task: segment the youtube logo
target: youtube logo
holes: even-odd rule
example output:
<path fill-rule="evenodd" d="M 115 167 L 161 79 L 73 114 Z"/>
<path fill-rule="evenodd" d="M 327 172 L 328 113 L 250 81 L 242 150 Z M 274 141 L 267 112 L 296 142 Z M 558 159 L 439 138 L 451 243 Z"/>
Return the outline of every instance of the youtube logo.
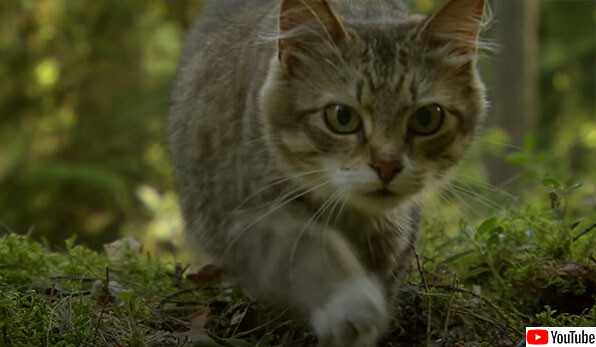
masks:
<path fill-rule="evenodd" d="M 559 347 L 559 346 L 572 347 L 596 347 L 596 327 L 526 327 L 526 346 Z"/>
<path fill-rule="evenodd" d="M 526 340 L 529 345 L 544 345 L 548 344 L 549 340 L 549 335 L 547 330 L 541 329 L 531 329 L 533 330 L 528 330 L 526 336 Z"/>

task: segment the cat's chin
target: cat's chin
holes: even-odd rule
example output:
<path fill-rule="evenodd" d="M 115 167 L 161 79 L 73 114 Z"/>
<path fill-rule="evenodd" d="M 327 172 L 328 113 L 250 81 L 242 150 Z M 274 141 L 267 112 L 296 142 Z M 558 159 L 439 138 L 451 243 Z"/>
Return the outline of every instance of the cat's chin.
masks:
<path fill-rule="evenodd" d="M 402 205 L 410 199 L 411 195 L 398 194 L 384 189 L 376 190 L 376 191 L 360 193 L 356 193 L 352 195 L 350 201 L 353 206 L 358 209 L 373 214 L 386 212 L 397 208 Z"/>

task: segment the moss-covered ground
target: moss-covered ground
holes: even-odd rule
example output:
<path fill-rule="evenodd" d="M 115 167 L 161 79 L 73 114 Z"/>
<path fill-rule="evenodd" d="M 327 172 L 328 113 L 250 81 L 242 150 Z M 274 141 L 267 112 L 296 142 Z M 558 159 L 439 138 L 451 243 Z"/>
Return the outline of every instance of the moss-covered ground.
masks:
<path fill-rule="evenodd" d="M 316 342 L 304 323 L 289 310 L 253 301 L 224 279 L 218 269 L 209 266 L 193 273 L 183 264 L 167 263 L 141 251 L 125 248 L 110 255 L 90 250 L 72 239 L 67 242 L 65 252 L 50 252 L 39 243 L 21 235 L 7 233 L 0 237 L 0 346 L 315 346 Z M 524 342 L 525 326 L 596 326 L 596 235 L 594 215 L 579 219 L 571 219 L 563 200 L 568 191 L 555 186 L 550 195 L 550 208 L 503 209 L 492 217 L 476 223 L 462 222 L 455 226 L 440 220 L 427 221 L 424 235 L 417 248 L 417 259 L 401 290 L 392 329 L 381 346 L 516 346 Z"/>

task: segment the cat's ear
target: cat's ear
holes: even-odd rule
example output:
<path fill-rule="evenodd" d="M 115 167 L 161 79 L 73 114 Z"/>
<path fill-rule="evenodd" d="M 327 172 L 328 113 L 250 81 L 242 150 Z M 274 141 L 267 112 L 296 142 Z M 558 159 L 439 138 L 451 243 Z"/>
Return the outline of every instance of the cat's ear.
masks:
<path fill-rule="evenodd" d="M 478 44 L 478 38 L 482 22 L 482 17 L 485 4 L 485 0 L 451 0 L 438 12 L 427 20 L 422 27 L 421 34 L 428 40 L 436 42 L 447 42 L 451 44 L 453 48 L 452 53 L 458 55 L 475 55 Z"/>
<path fill-rule="evenodd" d="M 310 45 L 314 44 L 329 43 L 333 44 L 343 38 L 347 37 L 346 31 L 341 21 L 335 14 L 326 0 L 281 0 L 281 7 L 279 24 L 280 36 L 278 43 L 278 54 L 280 62 L 284 65 L 291 65 L 293 59 L 308 50 Z"/>

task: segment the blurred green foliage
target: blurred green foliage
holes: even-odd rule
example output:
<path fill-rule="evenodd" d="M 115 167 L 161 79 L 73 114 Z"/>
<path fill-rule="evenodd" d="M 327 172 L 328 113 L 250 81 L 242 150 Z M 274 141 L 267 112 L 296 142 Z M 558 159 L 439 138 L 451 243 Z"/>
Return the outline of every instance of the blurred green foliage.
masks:
<path fill-rule="evenodd" d="M 0 97 L 0 221 L 5 227 L 21 233 L 30 232 L 34 238 L 45 239 L 52 247 L 71 235 L 78 235 L 78 240 L 96 248 L 122 234 L 146 235 L 145 247 L 152 249 L 181 245 L 181 222 L 177 212 L 173 181 L 162 138 L 170 82 L 175 70 L 183 34 L 200 10 L 201 0 L 179 0 L 125 1 L 23 0 L 0 2 Z M 482 183 L 485 179 L 481 160 L 486 153 L 499 154 L 524 168 L 523 176 L 514 178 L 536 188 L 522 198 L 542 200 L 548 190 L 541 185 L 545 177 L 555 178 L 567 186 L 580 182 L 584 184 L 574 205 L 593 212 L 596 207 L 594 173 L 596 169 L 595 76 L 595 5 L 591 2 L 543 1 L 541 11 L 539 77 L 540 88 L 539 123 L 535 133 L 529 134 L 524 146 L 510 151 L 507 134 L 497 129 L 486 129 L 457 177 L 467 182 L 446 194 L 466 193 L 454 200 L 460 208 L 442 210 L 454 214 L 472 204 L 475 212 L 487 206 L 491 214 L 502 197 L 511 202 L 511 195 L 498 187 L 490 187 Z M 432 12 L 444 1 L 412 0 L 415 10 Z"/>
<path fill-rule="evenodd" d="M 535 134 L 536 144 L 532 144 L 533 149 L 545 153 L 546 163 L 551 169 L 549 174 L 572 180 L 590 180 L 592 193 L 596 193 L 595 181 L 593 173 L 596 169 L 596 34 L 594 29 L 596 24 L 596 3 L 590 2 L 542 1 L 542 12 L 540 30 L 540 60 L 538 64 L 540 73 L 539 77 L 540 89 L 538 127 Z"/>
<path fill-rule="evenodd" d="M 163 191 L 172 189 L 172 179 L 162 143 L 162 123 L 166 108 L 170 80 L 175 70 L 183 33 L 192 22 L 201 5 L 198 0 L 125 1 L 115 0 L 101 1 L 33 0 L 33 1 L 0 1 L 0 111 L 0 221 L 16 231 L 25 232 L 31 229 L 35 237 L 45 237 L 52 243 L 76 233 L 82 242 L 97 245 L 116 238 L 125 227 L 133 230 L 143 226 L 151 214 L 137 193 L 141 186 Z"/>

